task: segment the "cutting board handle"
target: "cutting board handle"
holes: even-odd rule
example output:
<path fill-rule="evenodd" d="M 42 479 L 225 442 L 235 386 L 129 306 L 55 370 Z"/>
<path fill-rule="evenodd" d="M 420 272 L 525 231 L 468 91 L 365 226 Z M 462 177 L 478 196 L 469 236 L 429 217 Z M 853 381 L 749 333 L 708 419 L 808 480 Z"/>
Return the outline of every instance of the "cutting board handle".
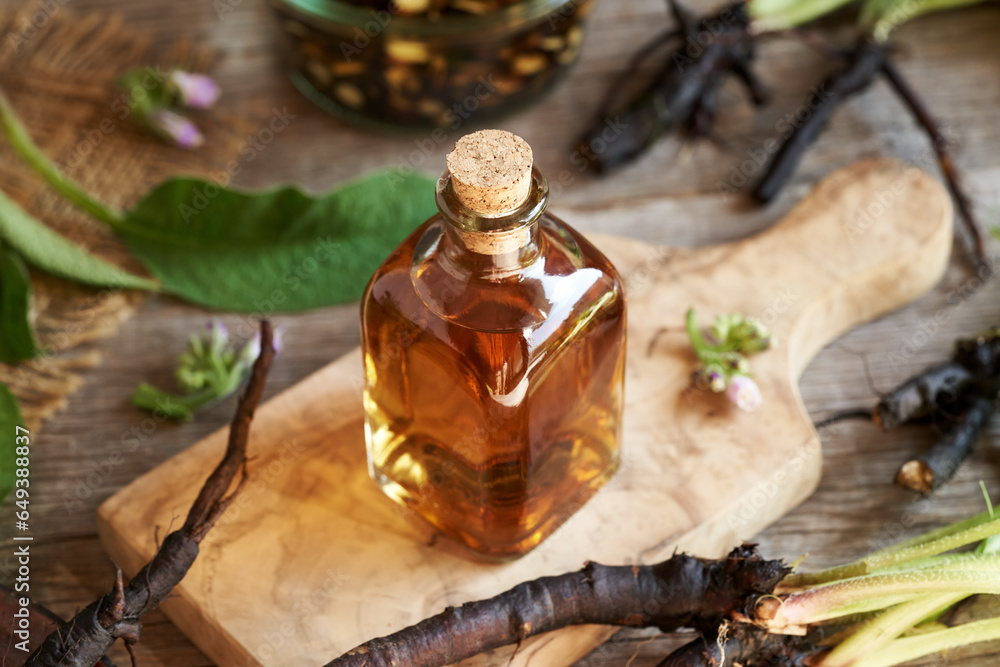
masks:
<path fill-rule="evenodd" d="M 795 378 L 818 350 L 848 329 L 908 303 L 934 286 L 942 274 L 951 252 L 953 211 L 950 196 L 938 181 L 921 170 L 894 159 L 879 158 L 862 161 L 837 171 L 823 180 L 775 226 L 751 238 L 700 252 L 699 262 L 711 276 L 708 282 L 686 273 L 694 291 L 706 289 L 705 285 L 738 286 L 747 284 L 745 276 L 754 276 L 754 290 L 741 289 L 733 308 L 766 322 L 787 348 Z M 705 319 L 715 314 L 703 313 Z M 706 298 L 707 303 L 719 300 Z"/>

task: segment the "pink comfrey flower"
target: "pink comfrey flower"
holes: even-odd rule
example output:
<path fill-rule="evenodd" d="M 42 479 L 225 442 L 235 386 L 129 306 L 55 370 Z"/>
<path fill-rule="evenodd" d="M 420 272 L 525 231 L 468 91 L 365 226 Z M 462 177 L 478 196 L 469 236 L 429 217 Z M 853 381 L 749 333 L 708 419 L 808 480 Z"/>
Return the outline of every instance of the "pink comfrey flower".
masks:
<path fill-rule="evenodd" d="M 212 107 L 218 99 L 221 93 L 219 86 L 212 78 L 206 75 L 187 72 L 180 70 L 173 70 L 168 77 L 170 87 L 175 90 L 181 104 L 189 108 L 206 109 Z"/>
<path fill-rule="evenodd" d="M 190 149 L 203 144 L 204 138 L 195 124 L 186 118 L 172 111 L 164 109 L 156 109 L 149 114 L 149 126 L 158 134 L 184 148 Z"/>
<path fill-rule="evenodd" d="M 753 379 L 743 375 L 735 375 L 731 380 L 726 392 L 727 396 L 731 402 L 744 411 L 751 412 L 757 409 L 762 402 L 762 396 L 759 388 Z"/>

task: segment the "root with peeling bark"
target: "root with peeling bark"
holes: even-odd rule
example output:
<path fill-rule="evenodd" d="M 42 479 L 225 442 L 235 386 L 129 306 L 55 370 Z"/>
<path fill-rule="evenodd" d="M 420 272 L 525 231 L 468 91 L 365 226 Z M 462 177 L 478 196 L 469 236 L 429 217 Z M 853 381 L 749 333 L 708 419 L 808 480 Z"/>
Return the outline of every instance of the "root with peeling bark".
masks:
<path fill-rule="evenodd" d="M 453 607 L 418 624 L 388 636 L 371 640 L 327 664 L 326 667 L 384 667 L 403 665 L 426 667 L 444 666 L 505 645 L 516 644 L 532 636 L 572 625 L 593 624 L 659 628 L 665 632 L 686 626 L 713 633 L 730 616 L 749 613 L 758 598 L 769 593 L 791 571 L 781 562 L 762 559 L 752 545 L 743 545 L 721 560 L 707 560 L 681 554 L 651 566 L 606 566 L 590 562 L 580 571 L 523 583 L 491 599 Z"/>
<path fill-rule="evenodd" d="M 118 639 L 122 639 L 130 652 L 139 635 L 141 617 L 156 607 L 183 578 L 197 557 L 201 541 L 234 499 L 246 478 L 246 448 L 253 414 L 262 396 L 267 374 L 274 356 L 272 327 L 266 320 L 261 323 L 261 353 L 256 361 L 246 390 L 241 398 L 230 429 L 228 445 L 223 459 L 207 479 L 192 507 L 183 526 L 166 537 L 150 562 L 125 586 L 120 568 L 116 567 L 116 580 L 112 591 L 98 599 L 50 634 L 24 664 L 28 667 L 90 667 L 98 662 Z M 237 487 L 230 493 L 234 480 Z"/>

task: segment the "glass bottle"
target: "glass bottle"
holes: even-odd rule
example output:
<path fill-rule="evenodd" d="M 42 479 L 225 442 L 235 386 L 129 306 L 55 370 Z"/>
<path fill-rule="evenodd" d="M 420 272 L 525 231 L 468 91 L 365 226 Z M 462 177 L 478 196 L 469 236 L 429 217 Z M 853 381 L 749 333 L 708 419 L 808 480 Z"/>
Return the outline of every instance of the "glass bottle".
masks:
<path fill-rule="evenodd" d="M 619 462 L 626 334 L 625 298 L 620 277 L 607 258 L 577 232 L 546 212 L 548 185 L 531 163 L 530 147 L 511 133 L 485 130 L 460 139 L 436 188 L 439 213 L 419 227 L 378 269 L 368 285 L 362 305 L 362 340 L 365 368 L 366 435 L 370 473 L 389 497 L 415 510 L 437 528 L 485 557 L 503 559 L 522 555 L 541 542 L 585 502 L 614 474 Z"/>

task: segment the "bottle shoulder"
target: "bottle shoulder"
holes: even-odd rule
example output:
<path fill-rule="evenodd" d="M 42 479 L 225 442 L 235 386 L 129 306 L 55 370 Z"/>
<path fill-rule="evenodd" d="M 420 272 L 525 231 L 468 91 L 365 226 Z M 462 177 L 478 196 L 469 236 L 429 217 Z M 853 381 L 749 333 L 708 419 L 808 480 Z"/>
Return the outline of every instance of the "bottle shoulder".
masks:
<path fill-rule="evenodd" d="M 443 219 L 435 217 L 423 224 L 392 253 L 376 272 L 365 293 L 365 302 L 373 301 L 407 319 L 426 322 L 429 316 L 457 325 L 481 331 L 503 332 L 551 328 L 556 323 L 600 311 L 624 309 L 624 293 L 621 278 L 609 260 L 579 233 L 554 216 L 545 214 L 539 222 L 538 253 L 530 263 L 502 276 L 487 275 L 449 259 Z"/>

